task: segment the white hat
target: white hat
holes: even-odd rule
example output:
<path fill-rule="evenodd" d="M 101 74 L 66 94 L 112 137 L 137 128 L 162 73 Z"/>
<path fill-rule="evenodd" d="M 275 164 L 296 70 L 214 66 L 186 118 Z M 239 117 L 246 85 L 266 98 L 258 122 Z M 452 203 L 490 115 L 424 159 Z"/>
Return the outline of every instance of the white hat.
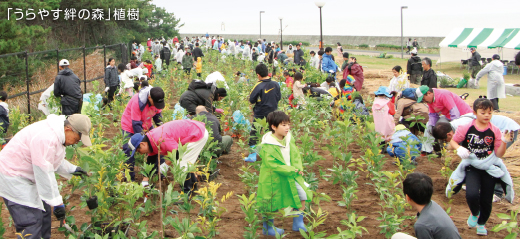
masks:
<path fill-rule="evenodd" d="M 150 40 L 150 38 L 147 39 Z"/>
<path fill-rule="evenodd" d="M 410 52 L 412 54 L 417 54 L 417 50 L 415 49 Z"/>
<path fill-rule="evenodd" d="M 60 59 L 59 66 L 69 66 L 69 61 L 66 59 L 62 59 L 61 61 Z"/>

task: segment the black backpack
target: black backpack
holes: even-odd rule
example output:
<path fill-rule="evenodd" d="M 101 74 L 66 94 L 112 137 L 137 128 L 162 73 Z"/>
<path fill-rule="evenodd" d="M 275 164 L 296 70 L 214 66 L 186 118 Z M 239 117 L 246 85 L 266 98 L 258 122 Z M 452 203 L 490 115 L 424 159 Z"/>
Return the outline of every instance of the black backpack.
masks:
<path fill-rule="evenodd" d="M 411 67 L 412 72 L 422 72 L 423 70 L 421 61 L 420 57 L 418 60 L 414 58 L 414 62 L 412 62 Z"/>

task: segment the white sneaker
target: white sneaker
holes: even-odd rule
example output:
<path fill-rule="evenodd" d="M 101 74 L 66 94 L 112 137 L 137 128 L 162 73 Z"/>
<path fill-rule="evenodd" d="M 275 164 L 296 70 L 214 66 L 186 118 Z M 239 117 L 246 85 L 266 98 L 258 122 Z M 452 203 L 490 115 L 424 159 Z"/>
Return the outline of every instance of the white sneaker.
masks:
<path fill-rule="evenodd" d="M 500 202 L 501 200 L 501 198 L 494 194 L 493 197 L 493 201 L 491 202 Z"/>
<path fill-rule="evenodd" d="M 463 185 L 462 188 L 462 190 L 466 191 L 466 185 Z"/>

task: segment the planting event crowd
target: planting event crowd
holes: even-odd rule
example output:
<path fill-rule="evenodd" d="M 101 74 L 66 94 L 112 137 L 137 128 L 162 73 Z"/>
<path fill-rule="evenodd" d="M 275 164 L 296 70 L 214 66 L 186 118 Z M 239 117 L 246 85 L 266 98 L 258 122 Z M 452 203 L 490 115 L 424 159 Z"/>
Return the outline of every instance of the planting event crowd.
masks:
<path fill-rule="evenodd" d="M 161 157 L 179 148 L 179 144 L 187 146 L 187 153 L 177 162 L 184 168 L 196 163 L 200 153 L 211 138 L 218 143 L 217 157 L 230 153 L 233 140 L 221 130 L 219 119 L 224 110 L 215 107 L 214 103 L 227 97 L 228 82 L 216 68 L 204 80 L 200 79 L 203 67 L 202 60 L 209 51 L 220 52 L 218 59 L 237 58 L 255 65 L 254 77 L 237 71 L 235 82 L 250 82 L 254 85 L 249 94 L 249 101 L 253 108 L 253 115 L 244 117 L 254 120 L 265 119 L 269 126 L 268 132 L 258 139 L 254 124 L 249 137 L 250 154 L 243 159 L 247 162 L 261 161 L 257 197 L 259 208 L 273 212 L 289 207 L 301 212 L 293 220 L 292 231 L 307 230 L 302 212 L 312 199 L 312 193 L 304 179 L 302 161 L 290 130 L 291 118 L 277 107 L 281 99 L 288 99 L 291 108 L 305 108 L 310 96 L 330 103 L 331 113 L 343 118 L 373 119 L 375 131 L 379 133 L 381 153 L 397 158 L 396 163 L 404 161 L 416 165 L 417 154 L 411 157 L 408 148 L 412 148 L 423 155 L 440 154 L 443 147 L 455 151 L 462 160 L 452 174 L 446 189 L 446 195 L 466 190 L 467 204 L 471 212 L 467 220 L 467 225 L 476 229 L 477 235 L 487 235 L 486 223 L 492 212 L 492 203 L 502 199 L 512 203 L 514 198 L 513 181 L 501 158 L 517 138 L 520 125 L 508 117 L 493 114 L 499 111 L 498 100 L 505 97 L 503 66 L 499 55 L 493 55 L 493 61 L 482 68 L 478 51 L 472 48 L 471 77 L 478 82 L 484 75 L 488 77 L 487 96 L 476 99 L 471 107 L 462 97 L 446 89 L 438 89 L 437 76 L 428 57 L 421 58 L 418 53 L 418 43 L 410 39 L 407 45 L 410 58 L 406 67 L 396 66 L 392 68 L 393 76 L 388 86 L 380 86 L 375 95 L 371 109 L 365 105 L 361 92 L 365 80 L 363 67 L 337 43 L 335 48 L 318 46 L 318 52 L 310 51 L 310 58 L 304 54 L 301 44 L 290 45 L 284 50 L 279 44 L 261 39 L 255 42 L 226 39 L 207 35 L 179 39 L 149 38 L 145 44 L 132 43 L 130 64 L 117 63 L 112 57 L 106 63 L 102 108 L 109 110 L 116 96 L 125 95 L 130 96 L 120 121 L 120 129 L 125 138 L 122 148 L 126 155 L 131 180 L 135 181 L 134 166 L 136 153 L 147 155 L 145 162 L 153 165 L 163 178 L 172 164 Z M 42 95 L 42 101 L 47 100 L 52 92 L 61 102 L 61 115 L 49 114 L 47 119 L 29 125 L 13 136 L 0 152 L 0 195 L 4 200 L 18 233 L 23 233 L 26 238 L 51 238 L 51 213 L 60 221 L 65 219 L 66 211 L 55 174 L 71 179 L 73 175 L 89 176 L 88 172 L 65 160 L 66 147 L 81 142 L 86 146 L 91 146 L 90 132 L 92 127 L 89 117 L 81 113 L 85 105 L 79 79 L 69 67 L 69 60 L 62 59 L 52 88 Z M 419 172 L 408 174 L 402 185 L 406 200 L 417 213 L 415 237 L 402 233 L 395 234 L 392 238 L 461 238 L 453 221 L 437 203 L 431 200 L 434 187 L 432 180 L 428 175 Z M 162 122 L 162 111 L 169 102 L 165 102 L 165 93 L 161 87 L 153 87 L 148 80 L 164 76 L 165 71 L 182 70 L 192 79 L 187 90 L 180 96 L 179 103 L 186 113 L 186 119 Z M 9 125 L 7 92 L 0 92 L 0 122 L 5 133 Z M 306 84 L 303 75 L 307 66 L 314 68 L 327 78 L 323 83 Z M 271 236 L 284 233 L 283 228 L 276 228 L 274 219 L 264 218 L 262 233 Z M 197 175 L 189 173 L 183 188 L 184 193 L 191 194 L 197 187 Z M 276 74 L 282 74 L 286 82 L 275 81 L 270 78 Z M 150 187 L 149 179 L 144 177 L 141 182 L 142 187 Z M 142 60 L 146 51 L 151 54 L 153 60 Z M 204 116 L 206 120 L 202 122 L 190 119 L 196 116 Z M 282 95 L 282 87 L 289 87 L 290 95 Z M 339 67 L 334 58 L 342 58 L 344 63 Z M 516 65 L 520 68 L 520 52 L 516 57 Z M 210 121 L 211 133 L 205 128 Z M 42 111 L 50 110 L 43 104 Z"/>

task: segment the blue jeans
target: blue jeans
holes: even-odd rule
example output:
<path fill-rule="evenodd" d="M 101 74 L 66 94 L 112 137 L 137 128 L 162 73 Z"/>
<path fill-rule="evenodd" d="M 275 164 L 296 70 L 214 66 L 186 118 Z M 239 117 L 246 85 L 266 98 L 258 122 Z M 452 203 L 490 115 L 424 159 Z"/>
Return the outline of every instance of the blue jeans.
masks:
<path fill-rule="evenodd" d="M 403 141 L 396 143 L 392 143 L 392 145 L 387 147 L 387 151 L 390 156 L 393 157 L 398 157 L 401 162 L 402 162 L 402 160 L 406 159 L 407 153 L 407 143 Z M 421 147 L 421 144 L 417 144 L 412 147 L 419 151 L 420 151 Z M 409 138 L 418 141 L 418 139 L 414 138 L 416 136 L 413 136 Z M 416 160 L 414 159 L 418 156 L 413 156 L 412 155 L 411 160 Z"/>

